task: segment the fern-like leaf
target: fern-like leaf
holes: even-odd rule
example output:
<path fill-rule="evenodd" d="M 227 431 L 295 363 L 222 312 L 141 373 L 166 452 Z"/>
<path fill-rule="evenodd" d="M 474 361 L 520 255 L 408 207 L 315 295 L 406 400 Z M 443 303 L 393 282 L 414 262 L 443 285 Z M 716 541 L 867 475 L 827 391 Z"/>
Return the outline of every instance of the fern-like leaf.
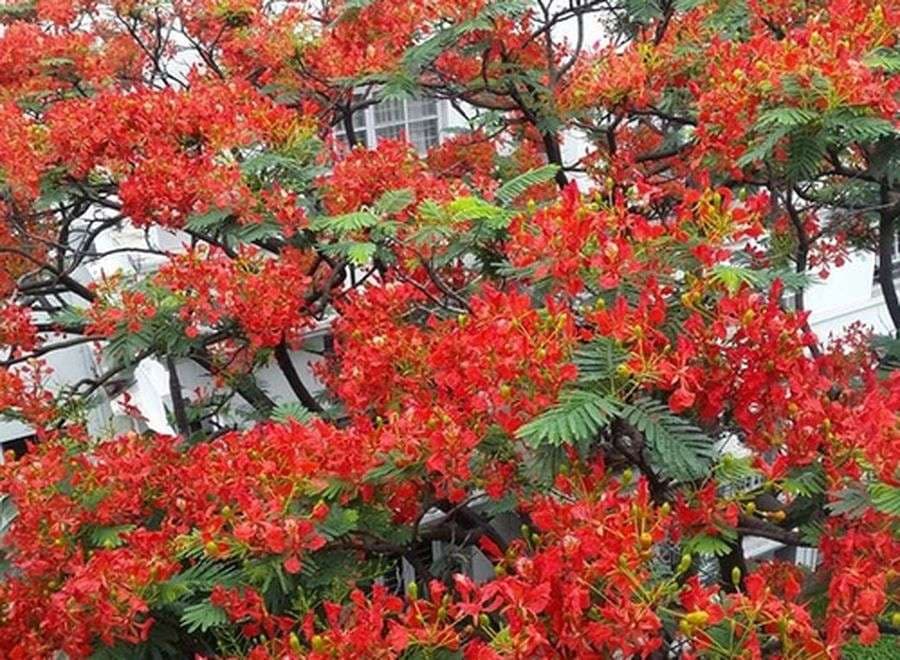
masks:
<path fill-rule="evenodd" d="M 193 604 L 185 607 L 181 617 L 181 623 L 189 633 L 200 632 L 205 632 L 209 629 L 226 625 L 229 621 L 228 616 L 224 609 L 211 604 L 208 600 L 202 602 Z"/>
<path fill-rule="evenodd" d="M 533 186 L 541 184 L 553 180 L 556 175 L 559 168 L 555 165 L 545 165 L 517 176 L 504 183 L 496 192 L 495 198 L 501 205 L 506 206 L 510 204 L 529 189 Z"/>
<path fill-rule="evenodd" d="M 869 486 L 869 493 L 873 506 L 880 511 L 891 515 L 900 517 L 900 488 L 883 483 L 877 483 Z"/>
<path fill-rule="evenodd" d="M 310 228 L 314 231 L 328 230 L 338 234 L 345 234 L 350 232 L 357 231 L 374 226 L 378 221 L 378 217 L 369 211 L 358 211 L 331 217 L 323 216 L 313 219 L 310 223 Z"/>
<path fill-rule="evenodd" d="M 651 457 L 651 462 L 666 475 L 676 480 L 689 480 L 698 478 L 704 475 L 710 466 L 715 454 L 713 441 L 703 432 L 687 420 L 671 413 L 665 404 L 649 399 L 641 399 L 624 407 L 622 413 L 624 418 L 644 434 Z"/>
<path fill-rule="evenodd" d="M 628 357 L 628 352 L 612 339 L 601 337 L 583 346 L 576 351 L 573 359 L 578 371 L 578 378 L 580 382 L 592 382 L 609 380 L 614 377 L 617 369 Z"/>
<path fill-rule="evenodd" d="M 619 410 L 617 402 L 609 397 L 595 392 L 580 390 L 570 390 L 563 392 L 557 405 L 549 409 L 517 430 L 517 436 L 535 446 L 547 444 L 556 446 L 588 440 L 604 427 Z"/>

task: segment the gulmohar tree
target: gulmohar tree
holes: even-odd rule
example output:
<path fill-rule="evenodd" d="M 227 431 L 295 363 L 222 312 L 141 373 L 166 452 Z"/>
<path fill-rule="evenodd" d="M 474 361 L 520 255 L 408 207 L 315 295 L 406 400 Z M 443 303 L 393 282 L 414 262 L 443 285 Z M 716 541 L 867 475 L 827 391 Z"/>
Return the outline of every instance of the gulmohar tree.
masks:
<path fill-rule="evenodd" d="M 5 506 L 17 514 L 2 536 L 0 652 L 4 657 L 155 657 L 348 658 L 838 657 L 848 643 L 874 644 L 899 625 L 900 385 L 897 344 L 857 330 L 826 344 L 810 332 L 801 295 L 810 271 L 826 271 L 856 247 L 879 253 L 879 284 L 896 327 L 900 322 L 890 254 L 900 212 L 898 120 L 900 7 L 884 0 L 501 0 L 194 1 L 36 0 L 0 6 L 0 292 L 0 408 L 36 429 L 28 454 L 0 468 Z M 149 356 L 169 365 L 175 436 L 90 437 L 83 416 L 98 392 Z M 385 99 L 412 95 L 445 100 L 467 118 L 470 127 L 421 156 L 401 139 L 369 149 L 356 138 L 358 111 Z M 79 343 L 96 345 L 106 372 L 50 391 L 46 356 Z M 328 395 L 312 397 L 289 357 L 322 318 L 330 321 L 333 343 L 319 372 Z M 748 563 L 741 542 L 747 535 L 820 550 L 814 573 L 785 562 Z M 149 253 L 161 266 L 86 283 L 79 272 L 116 250 Z M 476 546 L 494 565 L 495 579 L 477 584 L 459 563 L 422 561 L 419 548 L 443 541 L 451 559 Z M 183 248 L 102 247 L 101 238 L 124 227 L 179 232 Z M 298 403 L 277 406 L 255 377 L 269 363 L 281 369 Z M 215 376 L 214 391 L 188 394 L 177 373 L 188 362 Z M 238 400 L 251 411 L 242 429 L 219 425 L 222 410 Z M 405 557 L 416 579 L 397 589 L 380 578 Z M 578 162 L 565 162 L 564 139 L 577 131 L 591 147 Z M 499 521 L 518 521 L 513 535 Z"/>

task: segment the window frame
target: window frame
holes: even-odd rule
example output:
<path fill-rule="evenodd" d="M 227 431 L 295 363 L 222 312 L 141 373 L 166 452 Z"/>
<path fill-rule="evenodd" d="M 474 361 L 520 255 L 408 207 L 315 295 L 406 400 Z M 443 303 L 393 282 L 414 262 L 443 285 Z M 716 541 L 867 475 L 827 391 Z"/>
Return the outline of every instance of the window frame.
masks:
<path fill-rule="evenodd" d="M 401 126 L 406 141 L 422 155 L 429 149 L 442 143 L 448 120 L 448 110 L 446 101 L 442 99 L 429 97 L 396 99 L 402 104 L 403 114 L 403 123 L 397 122 L 376 125 L 376 109 L 383 103 L 391 101 L 380 101 L 368 104 L 353 114 L 361 113 L 364 118 L 364 125 L 360 127 L 354 123 L 354 132 L 358 137 L 362 134 L 366 149 L 372 149 L 376 147 L 379 139 L 377 130 L 392 126 Z M 410 125 L 424 122 L 435 119 L 437 137 L 436 142 L 422 151 L 410 140 Z M 409 101 L 428 100 L 434 101 L 436 113 L 410 120 L 409 115 Z M 345 128 L 342 122 L 334 126 L 332 131 L 334 138 L 344 145 L 348 145 Z M 359 95 L 359 101 L 364 102 L 368 101 L 367 95 Z"/>

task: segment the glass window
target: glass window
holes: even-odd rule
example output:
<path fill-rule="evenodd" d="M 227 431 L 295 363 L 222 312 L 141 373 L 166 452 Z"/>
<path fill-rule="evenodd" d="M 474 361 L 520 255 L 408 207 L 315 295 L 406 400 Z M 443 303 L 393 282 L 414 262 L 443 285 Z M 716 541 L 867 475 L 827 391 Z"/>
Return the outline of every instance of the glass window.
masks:
<path fill-rule="evenodd" d="M 405 139 L 420 153 L 424 153 L 430 148 L 438 144 L 440 139 L 439 109 L 438 102 L 434 99 L 390 99 L 356 112 L 353 119 L 354 131 L 358 144 L 363 144 L 371 148 L 380 140 L 389 139 Z M 347 145 L 345 126 L 339 125 L 334 128 L 335 139 Z"/>

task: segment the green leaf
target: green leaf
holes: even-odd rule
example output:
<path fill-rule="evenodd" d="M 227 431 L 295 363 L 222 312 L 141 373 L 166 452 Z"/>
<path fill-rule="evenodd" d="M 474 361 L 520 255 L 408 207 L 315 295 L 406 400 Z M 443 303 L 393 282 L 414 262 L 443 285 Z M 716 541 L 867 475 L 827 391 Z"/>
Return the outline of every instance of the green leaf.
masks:
<path fill-rule="evenodd" d="M 800 132 L 802 133 L 792 133 L 788 145 L 788 160 L 785 170 L 788 177 L 791 181 L 798 181 L 808 178 L 816 173 L 825 153 L 827 145 L 825 141 L 820 138 L 818 133 Z"/>
<path fill-rule="evenodd" d="M 518 438 L 525 440 L 534 446 L 539 446 L 543 444 L 560 445 L 589 440 L 619 412 L 618 404 L 614 399 L 599 393 L 581 390 L 568 390 L 563 392 L 557 405 L 551 408 L 518 429 L 516 434 Z"/>
<path fill-rule="evenodd" d="M 353 242 L 347 246 L 346 253 L 349 260 L 355 264 L 360 266 L 365 265 L 370 262 L 376 251 L 377 247 L 374 243 L 366 242 Z"/>
<path fill-rule="evenodd" d="M 212 628 L 228 625 L 229 619 L 225 610 L 217 606 L 212 605 L 208 600 L 202 602 L 190 605 L 185 607 L 180 620 L 182 625 L 186 628 L 188 633 L 201 632 L 205 632 Z"/>
<path fill-rule="evenodd" d="M 842 515 L 852 519 L 860 517 L 871 504 L 870 498 L 865 490 L 857 487 L 848 487 L 838 492 L 835 497 L 835 500 L 826 505 L 831 515 L 837 516 Z"/>
<path fill-rule="evenodd" d="M 739 167 L 743 167 L 755 162 L 768 158 L 772 153 L 775 147 L 790 131 L 790 127 L 782 126 L 778 126 L 764 135 L 763 139 L 737 159 L 736 163 Z"/>
<path fill-rule="evenodd" d="M 835 122 L 834 129 L 848 142 L 873 142 L 896 133 L 894 126 L 889 120 L 880 117 L 870 116 L 848 116 L 844 114 Z"/>
<path fill-rule="evenodd" d="M 761 473 L 753 467 L 753 458 L 750 456 L 739 457 L 731 454 L 725 454 L 717 464 L 714 469 L 716 478 L 720 484 L 727 485 L 733 485 L 744 489 L 756 479 Z"/>
<path fill-rule="evenodd" d="M 792 470 L 790 474 L 782 482 L 781 487 L 783 491 L 791 495 L 807 497 L 811 497 L 825 492 L 826 482 L 826 477 L 823 468 L 818 464 L 814 464 L 805 468 Z"/>
<path fill-rule="evenodd" d="M 610 380 L 616 375 L 616 369 L 628 358 L 628 352 L 615 341 L 605 337 L 600 337 L 581 347 L 575 352 L 573 361 L 578 371 L 578 381 L 583 382 L 592 382 Z"/>
<path fill-rule="evenodd" d="M 507 227 L 513 215 L 505 210 L 481 199 L 473 196 L 463 196 L 455 199 L 446 206 L 451 222 L 459 222 L 468 220 L 483 221 L 493 229 L 501 229 Z"/>
<path fill-rule="evenodd" d="M 189 216 L 185 224 L 186 229 L 193 231 L 208 231 L 219 227 L 233 212 L 228 209 L 214 209 L 201 214 L 193 214 Z"/>
<path fill-rule="evenodd" d="M 663 15 L 657 0 L 626 0 L 626 10 L 630 20 L 640 24 L 647 24 Z"/>
<path fill-rule="evenodd" d="M 878 352 L 880 356 L 879 363 L 879 367 L 882 371 L 887 372 L 900 369 L 900 338 L 895 338 L 887 336 L 875 336 L 872 341 L 872 345 Z"/>
<path fill-rule="evenodd" d="M 819 114 L 810 110 L 794 107 L 784 106 L 766 110 L 760 113 L 759 117 L 756 122 L 756 127 L 760 129 L 766 129 L 778 126 L 782 126 L 792 128 L 803 126 L 812 122 L 819 118 Z"/>
<path fill-rule="evenodd" d="M 323 535 L 329 539 L 333 539 L 345 535 L 357 528 L 359 520 L 359 512 L 354 509 L 340 507 L 335 505 L 329 511 L 327 518 L 319 525 L 318 529 Z"/>
<path fill-rule="evenodd" d="M 719 557 L 727 555 L 731 550 L 731 546 L 724 538 L 717 536 L 711 536 L 704 534 L 698 534 L 686 540 L 683 545 L 685 552 L 702 555 Z"/>
<path fill-rule="evenodd" d="M 389 215 L 398 213 L 402 211 L 412 204 L 415 198 L 411 189 L 405 188 L 403 189 L 387 191 L 378 199 L 373 208 L 374 213 L 381 215 Z"/>
<path fill-rule="evenodd" d="M 374 226 L 378 223 L 378 217 L 370 211 L 358 211 L 350 213 L 331 217 L 325 216 L 317 217 L 310 222 L 310 228 L 314 231 L 319 231 L 326 230 L 341 234 L 357 231 Z"/>
<path fill-rule="evenodd" d="M 66 307 L 51 315 L 51 322 L 64 327 L 78 327 L 85 323 L 86 319 L 86 308 Z"/>
<path fill-rule="evenodd" d="M 126 524 L 126 525 L 91 527 L 88 532 L 87 538 L 91 546 L 95 548 L 103 548 L 108 549 L 122 546 L 125 542 L 120 536 L 134 529 L 136 525 Z"/>
<path fill-rule="evenodd" d="M 881 512 L 900 517 L 900 488 L 883 483 L 877 483 L 869 487 L 869 493 L 873 506 Z"/>
<path fill-rule="evenodd" d="M 650 399 L 640 399 L 632 404 L 623 406 L 622 416 L 644 434 L 650 452 L 651 463 L 665 474 L 676 480 L 691 480 L 704 476 L 709 469 L 715 454 L 713 441 L 703 432 L 687 420 L 671 413 L 666 404 Z"/>
<path fill-rule="evenodd" d="M 812 520 L 800 525 L 799 530 L 802 540 L 806 543 L 812 546 L 818 546 L 818 545 L 825 530 L 824 522 L 819 520 Z"/>
<path fill-rule="evenodd" d="M 158 599 L 161 603 L 170 604 L 183 599 L 199 592 L 209 592 L 217 585 L 232 587 L 241 583 L 241 571 L 236 567 L 225 563 L 212 561 L 208 559 L 201 560 L 177 574 L 158 586 L 159 594 Z"/>
<path fill-rule="evenodd" d="M 875 50 L 864 58 L 864 63 L 869 67 L 883 70 L 888 73 L 900 73 L 900 48 L 881 48 Z"/>
<path fill-rule="evenodd" d="M 545 165 L 517 176 L 503 184 L 497 191 L 495 196 L 500 205 L 507 206 L 533 186 L 545 183 L 554 179 L 559 169 L 558 165 Z"/>
<path fill-rule="evenodd" d="M 732 294 L 736 293 L 744 283 L 753 287 L 758 287 L 761 283 L 763 279 L 759 273 L 749 268 L 727 264 L 718 264 L 710 269 L 711 275 L 710 280 L 721 284 Z"/>
<path fill-rule="evenodd" d="M 17 515 L 18 512 L 12 497 L 5 494 L 0 494 L 0 537 L 8 528 Z"/>
<path fill-rule="evenodd" d="M 301 423 L 305 423 L 316 417 L 313 413 L 298 402 L 287 402 L 276 405 L 269 416 L 272 420 L 283 423 L 292 420 Z"/>

